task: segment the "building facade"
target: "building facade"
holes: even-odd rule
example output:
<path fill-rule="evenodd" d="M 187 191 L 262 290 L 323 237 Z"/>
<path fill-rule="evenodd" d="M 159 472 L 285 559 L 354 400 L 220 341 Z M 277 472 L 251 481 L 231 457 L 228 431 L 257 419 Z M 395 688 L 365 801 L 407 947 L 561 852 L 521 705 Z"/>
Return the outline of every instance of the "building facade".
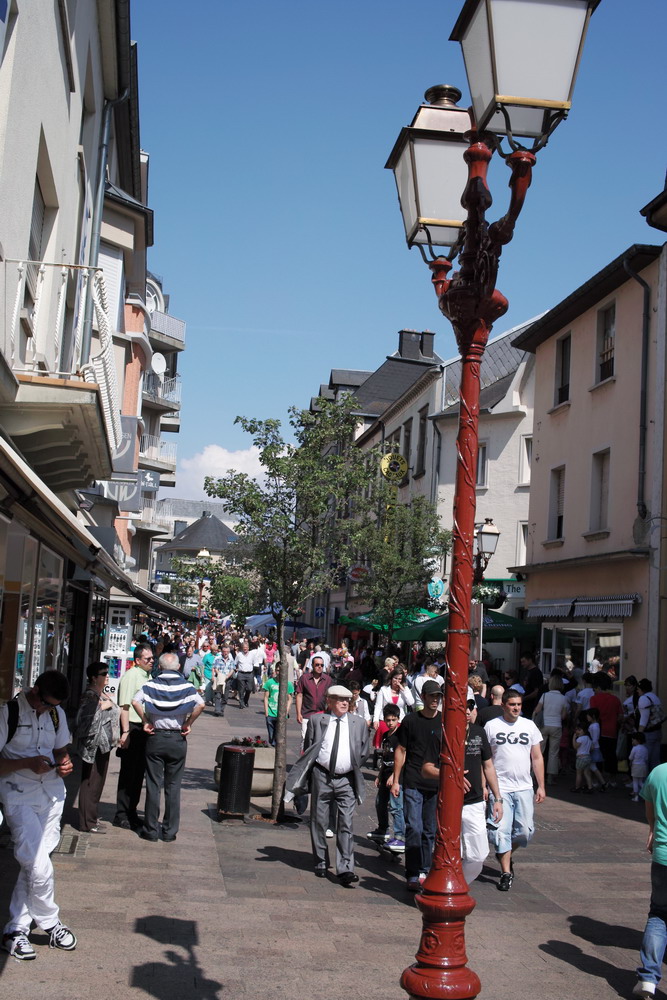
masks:
<path fill-rule="evenodd" d="M 581 668 L 611 660 L 621 675 L 648 676 L 654 683 L 662 678 L 665 633 L 664 586 L 665 395 L 666 251 L 658 246 L 634 245 L 514 339 L 515 347 L 535 353 L 535 405 L 532 472 L 525 560 L 519 560 L 515 568 L 526 576 L 527 616 L 541 625 L 542 666 L 546 673 L 569 657 Z"/>

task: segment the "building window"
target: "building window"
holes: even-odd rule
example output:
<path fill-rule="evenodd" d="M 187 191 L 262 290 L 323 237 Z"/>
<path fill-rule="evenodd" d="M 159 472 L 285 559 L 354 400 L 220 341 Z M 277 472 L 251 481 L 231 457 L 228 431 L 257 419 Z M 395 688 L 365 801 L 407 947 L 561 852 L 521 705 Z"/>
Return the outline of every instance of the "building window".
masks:
<path fill-rule="evenodd" d="M 424 474 L 425 470 L 426 441 L 427 431 L 428 406 L 419 411 L 418 417 L 419 421 L 416 469 L 414 475 L 417 476 Z"/>
<path fill-rule="evenodd" d="M 521 437 L 520 448 L 520 458 L 519 481 L 519 485 L 529 485 L 531 480 L 531 474 L 533 439 L 531 435 L 525 435 Z"/>
<path fill-rule="evenodd" d="M 403 482 L 407 484 L 410 474 L 411 446 L 412 426 L 412 418 L 403 425 L 403 438 L 402 453 L 407 465 L 407 471 Z"/>
<path fill-rule="evenodd" d="M 385 439 L 385 452 L 389 454 L 400 453 L 401 430 L 399 428 Z"/>
<path fill-rule="evenodd" d="M 615 319 L 615 305 L 613 304 L 598 312 L 597 323 L 597 364 L 596 381 L 600 382 L 613 376 L 614 372 Z"/>
<path fill-rule="evenodd" d="M 556 353 L 555 389 L 554 404 L 556 406 L 569 400 L 570 398 L 570 371 L 571 349 L 571 335 L 569 334 L 557 340 Z"/>
<path fill-rule="evenodd" d="M 527 558 L 528 523 L 528 522 L 518 522 L 517 548 L 516 559 L 518 565 L 522 566 L 526 564 Z"/>
<path fill-rule="evenodd" d="M 487 452 L 487 442 L 479 442 L 478 450 L 476 480 L 476 487 L 486 487 L 488 483 L 487 477 L 488 473 Z"/>
<path fill-rule="evenodd" d="M 562 539 L 564 536 L 564 510 L 565 488 L 565 466 L 552 470 L 551 475 L 550 509 L 549 514 L 549 539 Z"/>
<path fill-rule="evenodd" d="M 610 450 L 604 450 L 593 455 L 591 487 L 590 531 L 605 531 L 608 527 L 609 481 L 610 457 Z"/>

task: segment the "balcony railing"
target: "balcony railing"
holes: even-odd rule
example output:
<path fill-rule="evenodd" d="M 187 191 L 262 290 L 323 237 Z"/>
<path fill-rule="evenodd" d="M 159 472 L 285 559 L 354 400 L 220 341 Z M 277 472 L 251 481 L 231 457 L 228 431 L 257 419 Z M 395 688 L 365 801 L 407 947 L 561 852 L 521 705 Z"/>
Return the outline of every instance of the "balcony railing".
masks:
<path fill-rule="evenodd" d="M 176 444 L 167 442 L 159 436 L 143 434 L 141 438 L 140 445 L 140 456 L 150 461 L 158 462 L 169 465 L 176 466 Z"/>
<path fill-rule="evenodd" d="M 113 348 L 113 327 L 110 317 L 104 276 L 101 269 L 58 263 L 11 259 L 4 262 L 8 304 L 13 294 L 13 304 L 8 323 L 9 336 L 5 352 L 12 370 L 17 373 L 46 376 L 95 382 L 99 385 L 104 420 L 111 449 L 116 451 L 122 440 L 119 399 Z M 92 296 L 99 335 L 99 352 L 82 363 L 81 352 L 83 340 L 87 296 Z M 74 306 L 69 338 L 65 337 L 68 295 L 72 296 Z"/>
<path fill-rule="evenodd" d="M 185 322 L 166 313 L 155 310 L 151 316 L 151 331 L 185 343 Z"/>
<path fill-rule="evenodd" d="M 173 515 L 171 505 L 163 501 L 147 499 L 143 501 L 142 509 L 140 513 L 140 523 L 150 525 L 163 526 L 167 531 L 171 526 Z"/>
<path fill-rule="evenodd" d="M 148 373 L 144 378 L 143 391 L 156 400 L 168 402 L 180 405 L 182 385 L 181 381 L 177 377 L 163 379 L 154 373 Z"/>

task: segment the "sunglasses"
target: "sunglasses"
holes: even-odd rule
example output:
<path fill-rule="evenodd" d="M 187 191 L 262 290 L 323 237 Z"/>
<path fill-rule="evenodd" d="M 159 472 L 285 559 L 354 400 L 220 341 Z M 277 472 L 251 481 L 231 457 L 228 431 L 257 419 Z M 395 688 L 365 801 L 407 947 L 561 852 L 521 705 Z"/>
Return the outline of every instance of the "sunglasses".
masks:
<path fill-rule="evenodd" d="M 49 702 L 44 699 L 42 695 L 38 692 L 37 696 L 40 703 L 43 707 L 54 708 L 59 706 L 60 702 Z"/>
<path fill-rule="evenodd" d="M 471 699 L 472 700 L 467 700 L 466 706 L 468 710 L 473 710 L 477 707 L 476 704 L 475 700 Z"/>

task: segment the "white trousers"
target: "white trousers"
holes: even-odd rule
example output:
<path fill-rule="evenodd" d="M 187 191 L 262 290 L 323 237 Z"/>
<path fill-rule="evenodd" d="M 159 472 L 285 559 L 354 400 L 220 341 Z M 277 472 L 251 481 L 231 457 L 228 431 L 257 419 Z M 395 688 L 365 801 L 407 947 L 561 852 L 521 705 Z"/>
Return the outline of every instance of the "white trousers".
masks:
<path fill-rule="evenodd" d="M 469 885 L 478 877 L 489 852 L 489 845 L 486 826 L 486 805 L 484 801 L 463 806 L 462 815 L 462 863 L 463 875 Z"/>
<path fill-rule="evenodd" d="M 54 872 L 50 855 L 59 842 L 61 818 L 65 799 L 56 799 L 38 782 L 22 783 L 23 792 L 9 795 L 4 803 L 5 817 L 11 833 L 15 858 L 21 869 L 11 899 L 9 909 L 9 920 L 4 928 L 4 933 L 29 932 L 33 921 L 43 930 L 49 930 L 59 922 L 59 909 L 54 900 Z"/>

